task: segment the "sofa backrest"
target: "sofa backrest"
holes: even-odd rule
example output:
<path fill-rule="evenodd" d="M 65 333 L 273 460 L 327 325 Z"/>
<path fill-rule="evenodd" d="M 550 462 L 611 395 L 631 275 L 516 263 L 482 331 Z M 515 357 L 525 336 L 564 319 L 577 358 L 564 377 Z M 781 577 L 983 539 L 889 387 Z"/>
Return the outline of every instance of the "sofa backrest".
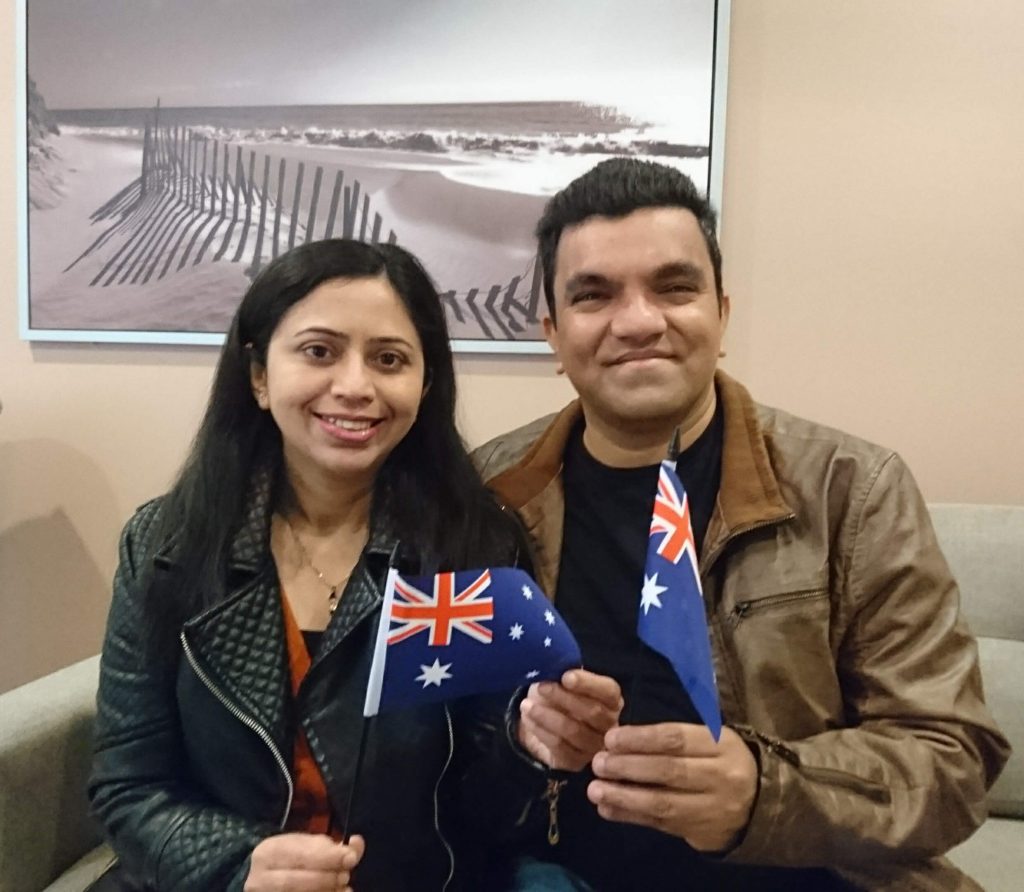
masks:
<path fill-rule="evenodd" d="M 98 827 L 89 819 L 86 786 L 92 755 L 92 737 L 99 658 L 92 657 L 0 695 L 0 890 L 38 890 L 47 886 L 101 840 Z"/>
<path fill-rule="evenodd" d="M 1010 506 L 936 503 L 928 506 L 940 544 L 960 588 L 962 612 L 978 640 L 980 661 L 987 703 L 1001 729 L 1015 748 L 1010 760 L 989 796 L 991 814 L 1024 818 L 1024 637 L 1024 506 Z"/>

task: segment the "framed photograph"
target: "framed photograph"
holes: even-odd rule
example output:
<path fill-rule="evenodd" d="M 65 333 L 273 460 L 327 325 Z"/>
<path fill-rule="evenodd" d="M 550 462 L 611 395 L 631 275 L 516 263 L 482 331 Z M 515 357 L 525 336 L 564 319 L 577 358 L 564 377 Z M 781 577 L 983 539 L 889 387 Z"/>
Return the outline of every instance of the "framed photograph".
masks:
<path fill-rule="evenodd" d="M 545 310 L 532 230 L 549 195 L 611 154 L 640 156 L 675 165 L 692 177 L 720 206 L 729 18 L 728 0 L 517 0 L 510 2 L 390 0 L 18 0 L 21 335 L 29 340 L 219 344 L 245 289 L 263 266 L 294 245 L 331 236 L 397 242 L 419 256 L 441 291 L 456 350 L 475 352 L 546 352 L 540 325 Z"/>

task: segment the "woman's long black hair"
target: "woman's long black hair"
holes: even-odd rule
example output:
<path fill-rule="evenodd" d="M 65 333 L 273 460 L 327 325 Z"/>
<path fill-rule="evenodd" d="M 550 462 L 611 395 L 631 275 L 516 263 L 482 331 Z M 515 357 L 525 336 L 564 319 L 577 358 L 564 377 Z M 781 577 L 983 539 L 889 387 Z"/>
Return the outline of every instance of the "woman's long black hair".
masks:
<path fill-rule="evenodd" d="M 398 294 L 421 339 L 428 387 L 413 426 L 384 462 L 374 485 L 371 515 L 384 516 L 404 547 L 417 555 L 425 571 L 465 568 L 510 562 L 525 544 L 516 518 L 502 511 L 481 482 L 455 424 L 456 382 L 444 313 L 436 288 L 416 258 L 399 246 L 335 239 L 304 244 L 275 259 L 256 277 L 237 309 L 218 363 L 206 412 L 182 471 L 162 504 L 157 542 L 172 541 L 179 574 L 174 586 L 174 604 L 159 605 L 180 620 L 207 607 L 213 594 L 223 589 L 231 543 L 240 525 L 257 474 L 269 473 L 279 508 L 287 494 L 280 433 L 270 413 L 259 409 L 252 392 L 251 364 L 265 365 L 270 338 L 285 313 L 320 284 L 338 278 L 385 277 Z"/>

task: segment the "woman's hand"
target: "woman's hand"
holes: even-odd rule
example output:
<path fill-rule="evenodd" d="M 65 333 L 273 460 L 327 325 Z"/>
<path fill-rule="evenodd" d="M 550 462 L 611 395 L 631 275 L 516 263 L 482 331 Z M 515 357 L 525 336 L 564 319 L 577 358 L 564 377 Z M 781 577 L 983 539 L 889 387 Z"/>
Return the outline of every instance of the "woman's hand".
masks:
<path fill-rule="evenodd" d="M 350 884 L 351 874 L 363 856 L 366 844 L 361 836 L 353 836 L 347 845 L 337 842 L 325 835 L 301 833 L 286 833 L 269 837 L 258 844 L 252 853 L 249 872 L 244 887 L 244 892 L 352 892 Z"/>

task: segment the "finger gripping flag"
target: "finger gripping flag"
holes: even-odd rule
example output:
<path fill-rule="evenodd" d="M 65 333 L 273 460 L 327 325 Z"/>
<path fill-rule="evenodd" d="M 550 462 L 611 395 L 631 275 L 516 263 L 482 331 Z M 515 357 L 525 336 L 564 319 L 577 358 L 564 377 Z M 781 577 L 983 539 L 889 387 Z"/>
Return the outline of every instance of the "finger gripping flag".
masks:
<path fill-rule="evenodd" d="M 688 501 L 686 493 L 671 462 L 665 461 L 661 465 L 651 524 L 638 617 L 637 634 L 647 645 L 668 659 L 701 718 L 718 741 L 721 730 L 721 718 Z"/>
<path fill-rule="evenodd" d="M 469 695 L 513 689 L 533 681 L 559 678 L 565 670 L 582 665 L 579 647 L 569 629 L 529 574 L 513 567 L 476 570 L 444 573 L 426 577 L 404 578 L 393 569 L 388 573 L 364 710 L 366 717 L 386 710 L 454 699 Z"/>

